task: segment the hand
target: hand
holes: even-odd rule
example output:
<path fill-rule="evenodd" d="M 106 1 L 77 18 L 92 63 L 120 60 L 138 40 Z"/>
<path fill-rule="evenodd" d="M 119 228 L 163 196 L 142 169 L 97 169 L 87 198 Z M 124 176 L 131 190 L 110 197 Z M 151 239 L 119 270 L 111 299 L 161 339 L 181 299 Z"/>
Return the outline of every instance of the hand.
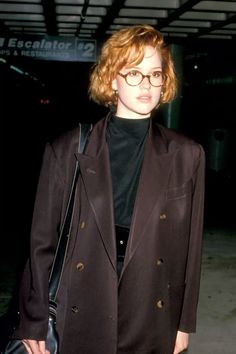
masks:
<path fill-rule="evenodd" d="M 29 354 L 50 354 L 50 353 L 45 347 L 45 341 L 40 341 L 28 339 L 23 339 L 22 342 L 25 346 Z"/>
<path fill-rule="evenodd" d="M 177 334 L 175 345 L 174 351 L 173 354 L 178 354 L 187 349 L 188 348 L 189 340 L 189 334 L 184 332 L 178 331 Z"/>

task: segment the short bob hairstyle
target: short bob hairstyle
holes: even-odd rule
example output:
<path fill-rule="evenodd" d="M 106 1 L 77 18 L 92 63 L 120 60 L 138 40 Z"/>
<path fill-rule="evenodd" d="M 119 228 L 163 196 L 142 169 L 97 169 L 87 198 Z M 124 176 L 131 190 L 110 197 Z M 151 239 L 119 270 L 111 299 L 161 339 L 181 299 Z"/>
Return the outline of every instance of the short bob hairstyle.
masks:
<path fill-rule="evenodd" d="M 174 71 L 173 62 L 169 50 L 164 42 L 162 34 L 151 26 L 147 25 L 137 25 L 122 29 L 114 33 L 104 44 L 101 50 L 100 57 L 97 62 L 93 67 L 90 75 L 89 94 L 91 99 L 100 104 L 107 106 L 117 106 L 117 95 L 112 88 L 112 82 L 118 73 L 123 67 L 136 65 L 140 63 L 144 56 L 144 46 L 152 46 L 160 53 L 162 61 L 163 81 L 162 95 L 160 99 L 160 103 L 165 103 L 169 102 L 175 97 L 176 91 L 176 79 Z"/>

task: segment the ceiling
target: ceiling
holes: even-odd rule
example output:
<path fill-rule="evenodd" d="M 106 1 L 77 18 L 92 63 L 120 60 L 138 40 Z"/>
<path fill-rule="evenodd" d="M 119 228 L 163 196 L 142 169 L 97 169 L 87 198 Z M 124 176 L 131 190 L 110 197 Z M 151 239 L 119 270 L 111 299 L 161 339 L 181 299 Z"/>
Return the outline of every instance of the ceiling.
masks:
<path fill-rule="evenodd" d="M 4 1 L 0 1 L 0 35 L 25 34 L 60 36 L 74 36 L 83 38 L 102 39 L 109 35 L 118 29 L 135 24 L 143 23 L 152 25 L 162 32 L 165 37 L 175 40 L 193 39 L 202 40 L 210 39 L 215 41 L 219 39 L 226 41 L 236 38 L 236 0 L 219 1 L 181 0 L 8 0 Z"/>

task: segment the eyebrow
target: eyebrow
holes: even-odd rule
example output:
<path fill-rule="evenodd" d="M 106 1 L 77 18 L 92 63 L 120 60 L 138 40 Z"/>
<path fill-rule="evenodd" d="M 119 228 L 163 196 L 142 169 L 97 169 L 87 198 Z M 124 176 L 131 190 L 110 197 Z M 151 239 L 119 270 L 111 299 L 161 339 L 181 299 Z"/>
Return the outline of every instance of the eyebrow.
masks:
<path fill-rule="evenodd" d="M 135 66 L 129 66 L 131 67 L 127 66 L 126 69 L 135 69 L 140 71 L 141 69 L 142 71 L 142 68 Z M 162 67 L 154 67 L 150 69 L 150 71 L 158 69 L 161 69 L 162 71 Z"/>

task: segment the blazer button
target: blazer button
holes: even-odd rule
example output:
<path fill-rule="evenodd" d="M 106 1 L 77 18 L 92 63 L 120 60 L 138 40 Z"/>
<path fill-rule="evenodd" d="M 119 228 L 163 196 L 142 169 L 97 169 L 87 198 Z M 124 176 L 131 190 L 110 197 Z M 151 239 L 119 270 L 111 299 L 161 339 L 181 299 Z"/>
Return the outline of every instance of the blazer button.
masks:
<path fill-rule="evenodd" d="M 156 304 L 157 308 L 161 309 L 162 308 L 164 307 L 164 301 L 160 300 L 158 300 Z"/>
<path fill-rule="evenodd" d="M 166 220 L 167 217 L 165 213 L 161 214 L 160 215 L 160 220 Z"/>
<path fill-rule="evenodd" d="M 82 262 L 78 262 L 76 266 L 76 269 L 80 271 L 82 271 L 84 268 L 84 264 Z"/>
<path fill-rule="evenodd" d="M 72 306 L 72 308 L 71 309 L 73 313 L 78 313 L 79 312 L 79 308 L 76 306 Z"/>
<path fill-rule="evenodd" d="M 157 266 L 161 266 L 164 262 L 165 261 L 161 258 L 160 257 L 157 261 Z"/>
<path fill-rule="evenodd" d="M 80 224 L 80 229 L 84 229 L 86 225 L 85 221 L 81 221 Z"/>

